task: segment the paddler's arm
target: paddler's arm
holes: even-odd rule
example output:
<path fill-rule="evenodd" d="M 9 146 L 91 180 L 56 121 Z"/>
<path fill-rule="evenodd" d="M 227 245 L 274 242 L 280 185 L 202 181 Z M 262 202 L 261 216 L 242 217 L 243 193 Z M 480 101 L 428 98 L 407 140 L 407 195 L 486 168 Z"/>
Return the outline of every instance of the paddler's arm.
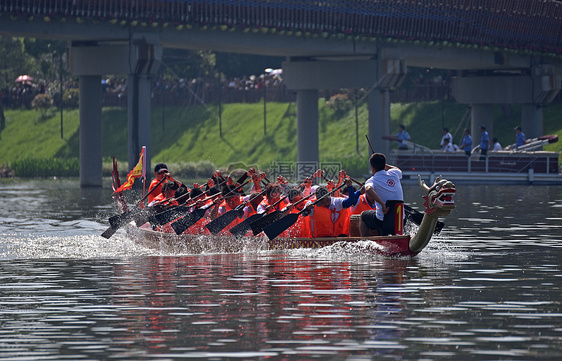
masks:
<path fill-rule="evenodd" d="M 384 213 L 387 213 L 388 209 L 385 204 L 382 200 L 370 185 L 369 185 L 365 187 L 365 192 L 368 198 L 375 201 L 376 202 L 381 205 L 383 214 Z"/>
<path fill-rule="evenodd" d="M 348 208 L 357 204 L 357 202 L 361 193 L 361 191 L 359 191 L 355 192 L 353 188 L 351 179 L 348 178 L 346 181 L 346 184 L 348 188 L 348 198 L 343 201 L 342 204 L 343 208 Z"/>

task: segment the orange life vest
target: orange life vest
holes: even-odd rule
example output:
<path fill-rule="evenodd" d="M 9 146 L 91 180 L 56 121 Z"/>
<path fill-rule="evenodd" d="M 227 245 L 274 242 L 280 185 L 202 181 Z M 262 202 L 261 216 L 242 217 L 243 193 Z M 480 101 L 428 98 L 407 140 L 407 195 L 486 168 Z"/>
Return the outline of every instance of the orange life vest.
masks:
<path fill-rule="evenodd" d="M 158 203 L 166 200 L 167 198 L 162 192 L 155 197 L 153 199 L 154 202 Z M 166 203 L 166 207 L 169 206 L 177 206 L 178 204 L 178 202 L 174 199 L 173 199 Z M 149 203 L 150 205 L 150 202 Z"/>
<path fill-rule="evenodd" d="M 309 225 L 310 221 L 307 216 L 300 215 L 297 221 L 282 234 L 286 236 L 291 237 L 299 238 L 301 237 L 310 238 L 311 236 Z M 296 208 L 290 213 L 297 213 L 299 212 Z"/>
<path fill-rule="evenodd" d="M 275 207 L 268 209 L 267 213 L 270 213 L 277 210 L 278 211 L 282 209 L 288 204 L 288 200 L 285 198 L 284 200 L 278 203 Z M 264 198 L 260 204 L 264 209 L 268 207 L 270 205 L 267 199 L 267 197 L 264 197 Z"/>
<path fill-rule="evenodd" d="M 332 237 L 334 233 L 334 224 L 331 219 L 332 212 L 329 208 L 315 205 L 314 210 L 314 214 L 311 216 L 309 216 L 310 220 L 310 229 L 312 237 Z"/>
<path fill-rule="evenodd" d="M 373 210 L 377 207 L 371 206 L 368 202 L 365 194 L 362 194 L 359 198 L 358 203 L 355 208 L 351 213 L 352 214 L 361 214 L 363 211 L 368 210 Z"/>
<path fill-rule="evenodd" d="M 349 235 L 349 209 L 345 208 L 340 211 L 336 211 L 329 208 L 318 206 L 314 206 L 314 214 L 310 217 L 310 233 L 312 237 L 336 237 L 342 235 Z M 333 216 L 336 221 L 331 221 Z"/>
<path fill-rule="evenodd" d="M 237 217 L 228 225 L 219 232 L 220 235 L 230 235 L 230 234 L 229 230 L 240 223 L 245 219 L 243 218 Z M 226 201 L 223 201 L 220 207 L 222 212 L 221 211 L 221 215 L 222 215 L 234 209 L 230 207 Z"/>

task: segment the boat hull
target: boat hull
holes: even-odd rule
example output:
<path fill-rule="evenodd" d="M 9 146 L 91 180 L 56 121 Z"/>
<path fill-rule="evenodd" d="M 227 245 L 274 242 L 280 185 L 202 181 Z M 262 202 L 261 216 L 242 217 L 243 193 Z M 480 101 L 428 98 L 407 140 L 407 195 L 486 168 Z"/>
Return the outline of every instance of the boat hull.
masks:
<path fill-rule="evenodd" d="M 228 236 L 217 236 L 195 235 L 170 233 L 155 231 L 146 226 L 138 227 L 130 225 L 126 227 L 128 235 L 136 242 L 148 247 L 155 248 L 169 247 L 192 253 L 203 253 L 208 251 L 223 252 L 239 252 L 250 247 L 261 250 L 280 250 L 306 248 L 315 249 L 336 245 L 344 246 L 361 243 L 368 252 L 388 256 L 414 256 L 419 252 L 412 252 L 409 247 L 410 235 L 358 237 L 334 237 L 312 238 L 276 238 L 270 241 L 265 237 L 243 237 L 239 239 Z"/>

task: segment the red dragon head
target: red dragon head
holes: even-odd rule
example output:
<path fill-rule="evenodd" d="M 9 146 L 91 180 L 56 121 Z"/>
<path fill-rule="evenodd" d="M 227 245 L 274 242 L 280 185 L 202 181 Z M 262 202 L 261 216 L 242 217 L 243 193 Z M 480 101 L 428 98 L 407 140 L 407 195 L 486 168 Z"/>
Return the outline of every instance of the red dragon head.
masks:
<path fill-rule="evenodd" d="M 453 198 L 456 191 L 455 185 L 450 181 L 436 177 L 434 184 L 430 187 L 427 186 L 420 176 L 417 177 L 421 188 L 428 193 L 423 198 L 425 199 L 424 206 L 426 207 L 425 212 L 427 214 L 434 214 L 438 216 L 446 216 L 456 207 Z"/>

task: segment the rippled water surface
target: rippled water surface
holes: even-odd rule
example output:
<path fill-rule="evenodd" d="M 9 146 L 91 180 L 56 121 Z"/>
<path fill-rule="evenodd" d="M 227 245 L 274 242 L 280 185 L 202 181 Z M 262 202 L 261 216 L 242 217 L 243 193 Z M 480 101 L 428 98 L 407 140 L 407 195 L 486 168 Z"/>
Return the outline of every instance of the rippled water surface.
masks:
<path fill-rule="evenodd" d="M 121 231 L 108 240 L 99 236 L 107 227 L 107 217 L 114 214 L 109 185 L 101 189 L 79 189 L 77 180 L 46 180 L 38 181 L 0 180 L 0 360 L 184 360 L 188 359 L 297 360 L 562 360 L 562 187 L 508 186 L 457 186 L 456 208 L 445 221 L 447 227 L 418 257 L 394 259 L 370 255 L 361 247 L 335 247 L 318 250 L 262 251 L 248 244 L 244 252 L 232 254 L 215 252 L 211 246 L 205 254 L 187 254 L 177 250 L 143 248 Z M 419 209 L 423 201 L 418 186 L 405 185 L 406 202 Z"/>

